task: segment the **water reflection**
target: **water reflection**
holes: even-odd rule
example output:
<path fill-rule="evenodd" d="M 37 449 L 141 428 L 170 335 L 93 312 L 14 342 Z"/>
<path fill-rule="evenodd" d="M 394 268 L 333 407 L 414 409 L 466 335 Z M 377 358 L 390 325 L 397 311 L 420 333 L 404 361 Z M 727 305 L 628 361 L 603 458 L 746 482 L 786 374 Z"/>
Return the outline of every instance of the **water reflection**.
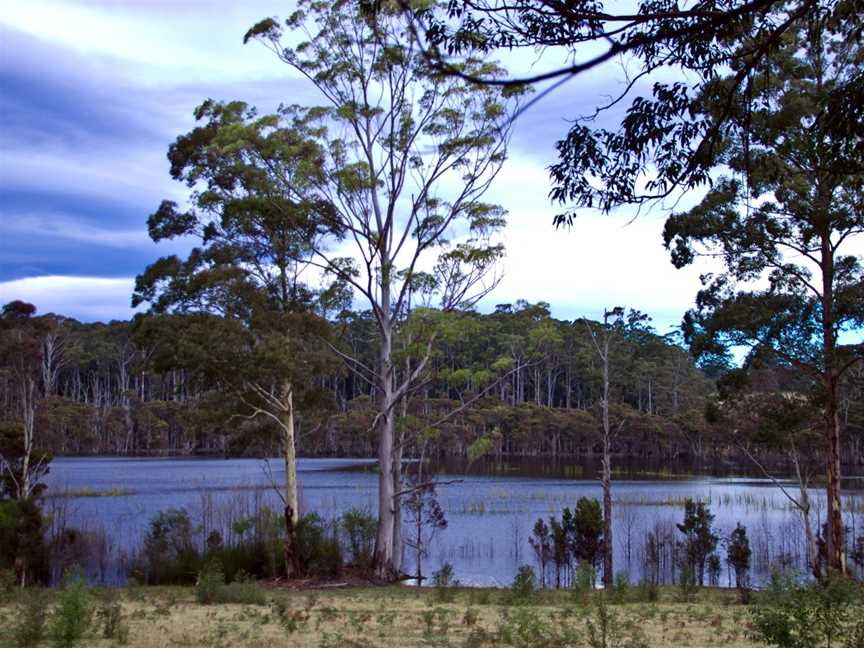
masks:
<path fill-rule="evenodd" d="M 130 555 L 138 549 L 150 519 L 161 510 L 185 508 L 200 525 L 205 514 L 220 516 L 207 524 L 227 524 L 266 505 L 278 510 L 280 503 L 271 486 L 285 477 L 278 458 L 271 461 L 272 481 L 263 462 L 253 459 L 189 459 L 58 458 L 52 463 L 47 506 L 55 522 L 85 530 L 101 530 L 111 541 L 111 562 L 101 566 L 97 578 L 122 582 Z M 458 464 L 442 465 L 442 480 L 460 480 L 438 488 L 438 498 L 448 518 L 448 527 L 436 536 L 422 571 L 427 574 L 449 561 L 461 583 L 475 585 L 509 585 L 520 563 L 535 563 L 528 539 L 537 517 L 558 516 L 565 506 L 573 507 L 580 496 L 601 497 L 594 463 L 489 462 L 472 465 L 468 474 Z M 715 532 L 725 539 L 739 521 L 747 527 L 751 542 L 756 580 L 764 578 L 772 564 L 803 568 L 807 557 L 801 518 L 776 486 L 764 478 L 729 476 L 728 466 L 700 475 L 675 473 L 670 469 L 641 465 L 640 471 L 624 468 L 614 482 L 615 514 L 614 525 L 616 569 L 627 569 L 633 583 L 642 577 L 647 536 L 666 539 L 668 552 L 673 551 L 676 534 L 675 524 L 681 521 L 685 498 L 706 501 L 715 517 Z M 301 459 L 298 464 L 302 509 L 332 519 L 355 507 L 375 513 L 377 506 L 377 478 L 372 460 L 340 459 Z M 850 478 L 844 498 L 846 523 L 852 538 L 864 533 L 864 481 Z M 820 528 L 824 515 L 824 492 L 813 488 L 814 528 Z M 720 584 L 730 582 L 724 561 Z M 411 556 L 406 555 L 406 571 L 412 570 Z M 668 578 L 672 577 L 673 565 L 667 565 Z"/>

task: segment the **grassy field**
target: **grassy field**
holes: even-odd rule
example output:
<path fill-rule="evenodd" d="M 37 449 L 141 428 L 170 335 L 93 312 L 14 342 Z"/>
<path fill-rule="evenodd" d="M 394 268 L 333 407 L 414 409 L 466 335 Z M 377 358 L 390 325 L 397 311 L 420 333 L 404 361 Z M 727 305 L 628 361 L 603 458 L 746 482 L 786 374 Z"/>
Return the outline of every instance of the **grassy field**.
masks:
<path fill-rule="evenodd" d="M 200 604 L 191 588 L 170 588 L 127 588 L 117 592 L 128 637 L 126 645 L 137 648 L 193 647 L 392 648 L 431 646 L 562 648 L 566 646 L 592 647 L 590 625 L 598 637 L 604 625 L 597 596 L 585 598 L 569 592 L 542 592 L 526 604 L 513 605 L 506 601 L 506 592 L 500 590 L 452 589 L 439 596 L 435 591 L 401 587 L 314 590 L 300 591 L 264 590 L 258 604 Z M 662 590 L 657 602 L 624 602 L 608 605 L 605 628 L 624 643 L 608 643 L 609 647 L 666 646 L 734 646 L 742 648 L 760 645 L 748 639 L 749 614 L 747 608 L 736 603 L 734 592 L 703 590 L 690 603 L 678 602 L 676 589 Z M 20 621 L 21 609 L 14 599 L 0 606 L 0 640 L 11 637 L 14 625 Z M 121 640 L 104 638 L 99 614 L 77 645 L 95 648 L 121 645 Z M 641 636 L 646 643 L 634 642 Z M 94 597 L 98 608 L 98 591 Z"/>

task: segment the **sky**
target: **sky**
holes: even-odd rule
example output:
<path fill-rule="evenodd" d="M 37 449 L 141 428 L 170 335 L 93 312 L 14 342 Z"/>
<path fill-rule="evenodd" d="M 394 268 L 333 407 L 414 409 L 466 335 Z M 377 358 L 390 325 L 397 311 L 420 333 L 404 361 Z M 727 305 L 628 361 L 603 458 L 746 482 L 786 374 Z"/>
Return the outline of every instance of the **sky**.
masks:
<path fill-rule="evenodd" d="M 259 44 L 242 45 L 243 32 L 263 17 L 290 13 L 290 3 L 260 0 L 11 0 L 0 14 L 0 305 L 17 298 L 34 303 L 40 312 L 57 312 L 86 321 L 129 318 L 133 278 L 158 258 L 188 250 L 186 242 L 153 243 L 147 236 L 146 219 L 164 198 L 183 202 L 186 188 L 170 179 L 166 154 L 171 141 L 194 127 L 193 109 L 205 99 L 242 100 L 268 111 L 282 102 L 313 105 L 321 102 L 307 84 Z M 615 67 L 574 80 L 538 102 L 517 121 L 508 159 L 485 199 L 502 205 L 509 211 L 503 281 L 480 305 L 481 312 L 520 299 L 550 302 L 554 317 L 601 317 L 604 308 L 620 305 L 650 313 L 659 332 L 669 332 L 693 302 L 705 264 L 676 271 L 661 243 L 662 225 L 672 206 L 663 204 L 637 217 L 626 211 L 607 216 L 581 212 L 571 230 L 555 230 L 551 219 L 560 209 L 550 203 L 548 168 L 555 160 L 555 142 L 566 135 L 569 119 L 587 114 L 624 82 Z M 507 65 L 522 71 L 548 62 L 528 53 L 505 59 Z M 696 199 L 689 196 L 678 208 Z"/>

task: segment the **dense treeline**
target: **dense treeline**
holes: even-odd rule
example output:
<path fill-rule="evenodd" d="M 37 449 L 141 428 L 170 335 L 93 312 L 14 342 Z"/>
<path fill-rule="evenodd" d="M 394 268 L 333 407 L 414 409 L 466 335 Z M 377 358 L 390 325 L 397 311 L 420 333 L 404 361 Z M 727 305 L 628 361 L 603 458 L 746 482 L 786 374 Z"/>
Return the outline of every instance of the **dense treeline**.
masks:
<path fill-rule="evenodd" d="M 178 364 L 177 342 L 150 342 L 140 322 L 83 323 L 54 314 L 39 316 L 19 303 L 4 310 L 4 349 L 0 403 L 4 420 L 29 420 L 32 409 L 33 439 L 38 447 L 56 454 L 279 454 L 279 436 L 266 417 L 251 418 L 241 398 L 205 372 Z M 546 303 L 501 305 L 492 314 L 467 313 L 444 320 L 430 369 L 403 411 L 402 424 L 419 428 L 436 423 L 437 434 L 428 441 L 427 455 L 462 456 L 481 438 L 497 456 L 571 456 L 596 452 L 601 373 L 590 339 L 591 322 L 554 320 Z M 646 324 L 631 327 L 614 350 L 611 400 L 613 414 L 622 426 L 613 451 L 622 455 L 704 459 L 737 456 L 739 440 L 727 425 L 712 423 L 710 412 L 720 368 L 698 369 L 686 352 L 668 337 L 659 336 Z M 298 453 L 309 456 L 371 456 L 377 444 L 372 429 L 374 389 L 360 374 L 333 363 L 328 371 L 309 377 L 327 398 L 298 418 Z M 357 362 L 375 364 L 368 341 L 375 333 L 368 313 L 345 311 L 331 321 L 331 334 Z M 862 376 L 853 374 L 845 387 L 842 410 L 848 440 L 846 462 L 862 460 Z M 750 372 L 753 391 L 776 394 L 797 388 L 782 367 L 764 367 Z M 761 430 L 751 430 L 757 442 Z"/>

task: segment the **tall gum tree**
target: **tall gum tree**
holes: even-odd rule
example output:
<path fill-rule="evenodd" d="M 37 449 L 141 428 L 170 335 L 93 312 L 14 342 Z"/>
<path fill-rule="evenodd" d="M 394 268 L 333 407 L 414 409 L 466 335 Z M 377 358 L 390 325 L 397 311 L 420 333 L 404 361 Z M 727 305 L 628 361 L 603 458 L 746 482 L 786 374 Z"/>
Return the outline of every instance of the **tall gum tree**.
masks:
<path fill-rule="evenodd" d="M 864 139 L 848 134 L 838 138 L 830 115 L 832 96 L 863 68 L 864 52 L 860 43 L 850 43 L 844 34 L 848 26 L 825 11 L 813 11 L 797 30 L 787 32 L 774 54 L 760 62 L 742 92 L 728 93 L 734 78 L 723 78 L 705 87 L 699 110 L 709 117 L 720 110 L 730 115 L 713 165 L 725 170 L 701 203 L 689 211 L 669 217 L 663 236 L 677 268 L 691 263 L 698 254 L 711 254 L 723 260 L 724 271 L 705 278 L 695 306 L 685 317 L 685 328 L 693 350 L 705 356 L 735 345 L 752 348 L 754 356 L 767 355 L 802 374 L 810 382 L 812 400 L 821 410 L 824 461 L 827 475 L 828 566 L 831 570 L 846 572 L 846 548 L 841 506 L 841 462 L 842 426 L 839 414 L 840 387 L 848 371 L 863 361 L 864 345 L 840 343 L 843 331 L 860 331 L 864 323 L 864 268 L 859 246 L 864 228 Z"/>
<path fill-rule="evenodd" d="M 330 205 L 307 197 L 305 190 L 318 172 L 319 149 L 290 130 L 280 129 L 277 116 L 261 116 L 242 102 L 222 103 L 208 100 L 195 111 L 200 125 L 178 138 L 168 151 L 172 176 L 190 187 L 190 208 L 184 211 L 172 201 L 163 201 L 147 223 L 153 241 L 192 236 L 201 240 L 185 260 L 172 255 L 156 261 L 137 278 L 133 304 L 150 302 L 152 314 L 164 317 L 138 319 L 136 326 L 137 341 L 157 347 L 153 359 L 164 368 L 191 368 L 240 400 L 233 414 L 264 418 L 276 425 L 281 433 L 285 472 L 283 500 L 286 530 L 285 561 L 289 577 L 300 568 L 294 549 L 294 527 L 300 518 L 295 449 L 295 427 L 297 406 L 315 407 L 322 399 L 314 378 L 330 366 L 322 342 L 327 336 L 327 323 L 318 313 L 327 300 L 339 295 L 338 284 L 316 292 L 306 283 L 309 257 L 314 240 L 329 233 Z"/>
<path fill-rule="evenodd" d="M 313 109 L 285 108 L 281 114 L 321 146 L 323 176 L 315 189 L 334 207 L 335 229 L 344 233 L 352 263 L 340 261 L 327 241 L 315 246 L 313 257 L 318 266 L 347 282 L 370 305 L 377 329 L 377 362 L 362 369 L 375 386 L 379 470 L 379 518 L 375 555 L 375 573 L 386 580 L 401 575 L 401 534 L 402 446 L 395 438 L 397 406 L 427 368 L 435 333 L 411 343 L 419 349 L 408 371 L 402 372 L 394 358 L 394 341 L 398 326 L 408 313 L 411 293 L 419 271 L 434 273 L 438 309 L 449 311 L 473 304 L 498 282 L 497 263 L 504 251 L 491 237 L 505 224 L 503 209 L 480 201 L 505 160 L 512 104 L 523 91 L 519 87 L 506 89 L 474 85 L 430 69 L 397 2 L 303 1 L 283 25 L 271 17 L 251 27 L 245 39 L 263 42 L 285 63 L 300 73 L 318 92 L 326 106 Z M 500 74 L 498 67 L 469 57 L 462 65 L 464 70 L 490 77 Z M 304 42 L 294 47 L 282 46 L 283 29 Z"/>

